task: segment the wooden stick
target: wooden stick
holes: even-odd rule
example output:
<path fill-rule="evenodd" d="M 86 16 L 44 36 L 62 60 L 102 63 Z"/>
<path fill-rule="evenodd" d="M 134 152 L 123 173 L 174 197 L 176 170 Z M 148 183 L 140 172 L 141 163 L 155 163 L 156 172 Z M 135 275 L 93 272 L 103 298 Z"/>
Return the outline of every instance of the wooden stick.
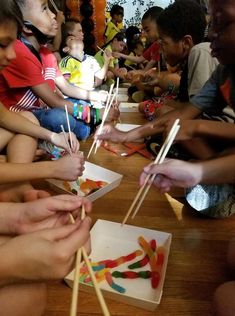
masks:
<path fill-rule="evenodd" d="M 120 78 L 118 77 L 117 76 L 116 89 L 116 99 L 115 100 L 117 104 L 118 99 L 119 85 Z"/>
<path fill-rule="evenodd" d="M 166 156 L 167 154 L 167 153 L 176 135 L 176 133 L 174 136 L 174 132 L 179 123 L 179 119 L 177 119 L 174 123 L 167 137 L 158 154 L 153 164 L 158 164 L 164 152 Z M 145 180 L 144 184 L 143 185 L 139 190 L 126 215 L 121 225 L 124 225 L 131 213 L 140 197 L 146 186 L 150 178 L 150 175 L 148 175 Z M 167 146 L 168 143 L 170 143 L 170 144 L 166 153 L 164 151 Z M 140 205 L 136 205 L 139 206 L 140 208 Z M 136 214 L 136 212 L 133 213 Z M 177 131 L 178 133 L 178 130 Z"/>
<path fill-rule="evenodd" d="M 68 109 L 66 104 L 65 103 L 65 107 L 66 117 L 67 123 L 69 134 L 71 148 L 71 150 L 73 146 L 71 145 L 73 145 L 72 140 L 71 130 L 70 125 L 68 113 Z"/>
<path fill-rule="evenodd" d="M 73 285 L 72 298 L 70 312 L 70 316 L 76 316 L 77 314 L 77 303 L 78 297 L 79 283 L 80 271 L 80 267 L 82 255 L 82 250 L 83 249 L 79 248 L 76 255 L 76 259 L 74 275 L 74 281 Z M 85 210 L 84 206 L 82 206 L 81 219 L 83 220 L 85 217 Z M 73 217 L 70 213 L 72 223 L 74 223 L 75 222 Z"/>
<path fill-rule="evenodd" d="M 134 212 L 131 218 L 133 219 L 136 215 L 140 207 L 148 192 L 156 176 L 156 174 L 153 174 L 151 177 L 150 182 L 145 189 L 145 190 Z M 173 142 L 176 135 L 177 134 L 180 127 L 181 126 L 177 126 L 173 133 L 172 138 L 167 145 L 165 149 L 163 155 L 162 153 L 161 159 L 160 159 L 158 164 L 161 164 L 164 160 L 169 150 L 169 149 Z"/>
<path fill-rule="evenodd" d="M 116 96 L 116 95 L 115 93 L 112 97 L 112 98 L 108 106 L 107 107 L 107 111 L 104 112 L 101 124 L 100 124 L 97 134 L 100 134 L 101 132 L 107 117 L 110 109 L 114 100 L 114 99 Z M 95 152 L 94 151 L 95 155 L 99 146 L 99 141 L 96 141 L 96 145 Z"/>
<path fill-rule="evenodd" d="M 107 99 L 106 106 L 103 114 L 102 123 L 104 119 L 104 116 L 106 119 L 109 109 L 108 110 L 109 105 L 111 96 L 114 85 L 113 83 L 110 87 L 109 93 Z M 98 141 L 94 140 L 90 149 L 88 153 L 87 158 L 88 159 L 93 149 L 96 144 L 96 142 Z M 111 102 L 112 104 L 112 101 Z"/>
<path fill-rule="evenodd" d="M 61 129 L 63 133 L 66 145 L 67 145 L 69 154 L 71 155 L 69 156 L 72 156 L 72 152 L 68 141 L 67 138 L 63 125 L 61 125 Z"/>
<path fill-rule="evenodd" d="M 51 4 L 57 13 L 59 10 L 54 1 L 53 0 L 49 0 Z"/>
<path fill-rule="evenodd" d="M 105 50 L 100 47 L 97 45 L 97 48 L 104 53 L 105 53 Z"/>
<path fill-rule="evenodd" d="M 82 246 L 81 250 L 84 260 L 88 269 L 88 271 L 92 280 L 95 291 L 101 307 L 104 316 L 110 316 L 110 314 L 107 306 L 101 291 L 97 281 L 93 270 L 90 262 L 85 248 L 83 247 Z M 71 214 L 71 220 L 73 224 L 75 222 Z M 73 316 L 77 315 L 75 314 L 71 315 Z"/>

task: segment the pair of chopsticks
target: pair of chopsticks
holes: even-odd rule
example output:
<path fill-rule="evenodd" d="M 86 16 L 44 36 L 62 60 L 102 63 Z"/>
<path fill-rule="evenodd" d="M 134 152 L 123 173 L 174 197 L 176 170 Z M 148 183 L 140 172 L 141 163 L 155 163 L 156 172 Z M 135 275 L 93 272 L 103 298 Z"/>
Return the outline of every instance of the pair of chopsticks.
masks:
<path fill-rule="evenodd" d="M 149 175 L 147 176 L 143 185 L 139 190 L 125 217 L 122 223 L 122 225 L 124 225 L 136 205 L 136 207 L 132 215 L 132 219 L 135 217 L 141 205 L 151 186 L 156 176 L 156 174 L 152 174 L 154 175 Z M 168 135 L 159 152 L 153 164 L 161 164 L 164 160 L 178 132 L 180 127 L 179 124 L 179 119 L 176 119 Z"/>
<path fill-rule="evenodd" d="M 90 262 L 85 248 L 83 247 L 82 247 L 78 249 L 76 257 L 76 263 L 74 275 L 74 279 L 72 297 L 70 313 L 70 316 L 76 316 L 77 314 L 77 303 L 79 284 L 80 267 L 81 261 L 81 259 L 82 255 L 86 264 L 91 278 L 94 286 L 95 291 L 99 301 L 104 316 L 110 316 L 110 314 L 99 286 Z M 81 218 L 82 220 L 85 218 L 85 214 L 84 205 L 82 208 Z M 70 213 L 71 223 L 75 223 L 73 216 Z"/>
<path fill-rule="evenodd" d="M 49 0 L 51 4 L 57 13 L 58 11 L 59 13 L 59 10 L 57 6 L 53 0 Z"/>
<path fill-rule="evenodd" d="M 79 275 L 80 269 L 81 259 L 82 255 L 86 264 L 91 278 L 97 295 L 99 301 L 102 309 L 103 313 L 104 316 L 110 316 L 110 314 L 104 299 L 101 291 L 98 284 L 94 273 L 90 262 L 85 248 L 83 247 L 82 247 L 78 249 L 76 256 L 76 262 L 74 275 L 74 279 L 72 297 L 70 313 L 70 316 L 76 316 L 77 314 L 77 301 L 78 297 L 79 281 Z M 72 145 L 72 141 L 71 130 L 69 120 L 67 105 L 65 105 L 66 118 L 67 122 L 71 147 Z M 63 125 L 61 125 L 61 128 L 63 132 L 67 146 L 68 146 L 70 155 L 72 154 L 72 151 L 68 142 L 65 131 Z M 81 215 L 81 219 L 82 221 L 85 217 L 85 210 L 83 205 Z M 75 223 L 75 221 L 72 215 L 73 214 L 70 214 L 70 218 L 72 223 Z"/>
<path fill-rule="evenodd" d="M 71 130 L 69 121 L 68 110 L 66 103 L 65 105 L 65 110 L 67 123 L 69 134 L 70 145 L 69 143 L 67 139 L 67 138 L 63 125 L 61 125 L 61 129 L 63 133 L 66 144 L 68 148 L 68 151 L 71 157 L 72 153 L 72 149 L 71 148 L 73 147 Z"/>
<path fill-rule="evenodd" d="M 112 105 L 114 99 L 116 95 L 117 94 L 112 94 L 112 92 L 114 85 L 113 83 L 110 87 L 109 93 L 108 96 L 106 105 L 103 116 L 102 121 L 99 127 L 98 126 L 98 130 L 97 134 L 100 134 L 101 132 L 107 117 L 110 109 Z M 94 147 L 96 144 L 95 152 L 95 154 L 97 150 L 99 145 L 99 141 L 94 140 L 87 156 L 87 160 L 89 158 L 90 154 L 91 154 Z M 111 98 L 111 94 L 112 96 Z"/>

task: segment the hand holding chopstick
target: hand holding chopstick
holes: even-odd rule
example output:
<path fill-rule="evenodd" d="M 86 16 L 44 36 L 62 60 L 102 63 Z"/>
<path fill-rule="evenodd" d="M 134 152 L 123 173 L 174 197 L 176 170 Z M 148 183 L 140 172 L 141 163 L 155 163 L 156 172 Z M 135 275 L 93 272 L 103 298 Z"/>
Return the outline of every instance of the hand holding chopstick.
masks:
<path fill-rule="evenodd" d="M 135 206 L 136 207 L 135 211 L 133 213 L 132 218 L 134 218 L 138 211 L 153 182 L 156 175 L 154 174 L 153 176 L 149 175 L 147 176 L 143 185 L 139 190 L 125 217 L 121 225 L 125 224 L 125 223 L 133 210 Z M 168 135 L 159 152 L 154 162 L 154 164 L 161 164 L 164 160 L 176 136 L 179 130 L 180 126 L 178 125 L 179 121 L 179 119 L 177 119 L 174 123 Z M 148 183 L 150 179 L 150 183 L 148 185 Z"/>

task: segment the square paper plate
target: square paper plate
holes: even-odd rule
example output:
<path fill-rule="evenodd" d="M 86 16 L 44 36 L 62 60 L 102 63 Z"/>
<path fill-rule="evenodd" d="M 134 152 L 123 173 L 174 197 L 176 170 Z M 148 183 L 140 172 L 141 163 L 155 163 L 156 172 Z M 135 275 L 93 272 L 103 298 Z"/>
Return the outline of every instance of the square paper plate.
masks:
<path fill-rule="evenodd" d="M 112 190 L 119 185 L 123 176 L 120 174 L 99 166 L 86 161 L 85 164 L 85 169 L 83 175 L 79 178 L 83 179 L 87 179 L 86 178 L 96 181 L 104 181 L 108 183 L 108 184 L 94 192 L 86 196 L 90 201 L 93 201 L 97 199 Z M 51 187 L 57 191 L 62 192 L 70 193 L 71 194 L 75 194 L 65 189 L 63 183 L 64 181 L 52 179 L 48 179 L 50 180 L 47 180 Z M 71 186 L 76 188 L 76 183 L 74 183 L 68 182 L 72 185 Z"/>
<path fill-rule="evenodd" d="M 138 242 L 138 237 L 142 235 L 147 242 L 155 238 L 158 246 L 164 247 L 164 260 L 162 268 L 160 272 L 160 281 L 156 289 L 152 289 L 150 279 L 143 279 L 139 278 L 135 279 L 131 279 L 113 278 L 114 282 L 126 289 L 126 292 L 122 294 L 114 290 L 107 284 L 105 280 L 99 283 L 101 289 L 105 296 L 116 300 L 122 302 L 148 310 L 154 310 L 160 302 L 162 294 L 171 240 L 171 234 L 164 232 L 157 231 L 128 225 L 121 226 L 121 224 L 103 220 L 98 220 L 93 227 L 91 231 L 91 239 L 92 251 L 90 257 L 92 262 L 94 262 L 109 259 L 115 259 L 119 257 L 127 255 L 138 249 L 142 249 Z M 111 269 L 111 273 L 115 270 L 124 271 L 128 270 L 127 266 L 131 263 L 138 261 L 143 258 L 143 254 L 130 261 Z M 81 290 L 95 293 L 93 287 L 84 283 L 80 283 Z M 71 288 L 73 283 L 74 270 L 64 279 Z M 150 270 L 149 263 L 145 266 L 137 270 L 139 271 Z"/>

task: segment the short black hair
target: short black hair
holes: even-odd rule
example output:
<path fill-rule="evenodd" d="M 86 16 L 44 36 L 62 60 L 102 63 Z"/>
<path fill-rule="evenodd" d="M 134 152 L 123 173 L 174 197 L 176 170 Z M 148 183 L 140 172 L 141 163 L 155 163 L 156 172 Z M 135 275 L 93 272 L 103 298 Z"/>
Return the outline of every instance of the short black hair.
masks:
<path fill-rule="evenodd" d="M 154 6 L 152 7 L 146 11 L 142 17 L 142 21 L 146 19 L 155 20 L 159 19 L 158 18 L 158 17 L 163 10 L 164 9 L 158 6 Z"/>
<path fill-rule="evenodd" d="M 172 4 L 167 7 L 158 17 L 157 24 L 159 28 L 163 33 L 171 38 L 175 41 L 180 41 L 185 35 L 189 35 L 192 37 L 194 45 L 195 45 L 203 41 L 206 24 L 206 18 L 202 8 L 196 1 L 190 0 L 177 0 Z"/>
<path fill-rule="evenodd" d="M 112 18 L 115 14 L 117 15 L 121 14 L 124 15 L 124 8 L 122 6 L 115 4 L 114 4 L 111 9 L 110 11 L 110 15 Z"/>
<path fill-rule="evenodd" d="M 21 31 L 23 23 L 23 20 L 22 13 L 16 1 L 14 0 L 3 0 L 1 1 L 0 20 L 0 24 L 3 24 L 9 21 L 16 23 L 18 31 L 19 32 Z"/>
<path fill-rule="evenodd" d="M 107 47 L 112 41 L 113 43 L 114 38 L 115 39 L 118 41 L 122 41 L 126 43 L 126 38 L 125 33 L 121 32 L 117 32 L 119 33 L 116 33 L 114 37 L 101 48 L 103 48 Z"/>

